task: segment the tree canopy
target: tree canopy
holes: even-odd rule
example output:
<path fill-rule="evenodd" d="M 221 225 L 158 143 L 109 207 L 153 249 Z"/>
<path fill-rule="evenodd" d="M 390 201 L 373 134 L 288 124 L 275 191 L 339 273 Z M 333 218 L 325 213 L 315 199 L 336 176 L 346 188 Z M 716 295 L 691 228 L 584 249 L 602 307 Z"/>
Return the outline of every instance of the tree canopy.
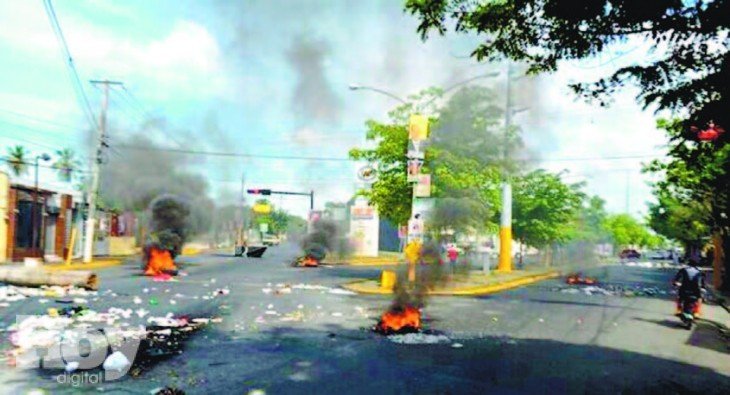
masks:
<path fill-rule="evenodd" d="M 505 57 L 527 64 L 529 73 L 550 72 L 556 71 L 561 60 L 587 59 L 612 50 L 616 44 L 631 42 L 648 44 L 650 56 L 645 56 L 639 64 L 621 68 L 595 81 L 577 83 L 571 86 L 580 95 L 606 104 L 615 91 L 627 84 L 635 84 L 639 89 L 638 98 L 644 106 L 655 105 L 660 110 L 672 110 L 684 116 L 683 137 L 696 138 L 689 129 L 690 125 L 703 126 L 713 120 L 721 125 L 730 125 L 727 109 L 730 102 L 727 40 L 730 8 L 726 0 L 671 0 L 667 1 L 593 0 L 570 1 L 560 0 L 406 0 L 405 9 L 420 20 L 418 31 L 424 40 L 433 31 L 443 35 L 451 28 L 460 33 L 478 34 L 482 39 L 471 54 L 478 60 L 498 60 Z"/>
<path fill-rule="evenodd" d="M 543 170 L 536 170 L 514 180 L 513 219 L 513 232 L 516 238 L 529 246 L 538 247 L 543 247 L 553 243 L 559 243 L 567 241 L 571 235 L 570 230 L 574 227 L 574 222 L 585 195 L 580 191 L 582 184 L 567 185 L 563 182 L 559 175 L 549 173 Z"/>

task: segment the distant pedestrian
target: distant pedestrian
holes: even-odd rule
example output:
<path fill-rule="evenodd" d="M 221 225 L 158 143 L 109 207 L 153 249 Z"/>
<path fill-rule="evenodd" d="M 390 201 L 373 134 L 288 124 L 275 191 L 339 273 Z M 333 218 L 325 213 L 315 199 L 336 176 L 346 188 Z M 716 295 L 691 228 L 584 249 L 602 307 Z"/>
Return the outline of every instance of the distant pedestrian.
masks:
<path fill-rule="evenodd" d="M 449 260 L 451 273 L 455 273 L 455 269 L 457 261 L 459 256 L 459 252 L 455 245 L 453 244 L 449 244 L 446 251 L 447 256 Z"/>

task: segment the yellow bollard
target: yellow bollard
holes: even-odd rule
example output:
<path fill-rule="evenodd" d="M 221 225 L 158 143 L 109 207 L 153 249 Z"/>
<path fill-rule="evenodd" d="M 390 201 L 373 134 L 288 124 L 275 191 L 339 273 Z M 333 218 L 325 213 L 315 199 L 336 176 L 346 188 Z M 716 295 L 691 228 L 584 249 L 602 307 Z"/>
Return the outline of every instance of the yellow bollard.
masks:
<path fill-rule="evenodd" d="M 382 289 L 391 290 L 394 288 L 396 281 L 396 273 L 393 271 L 387 270 L 383 270 L 381 276 L 381 287 Z"/>

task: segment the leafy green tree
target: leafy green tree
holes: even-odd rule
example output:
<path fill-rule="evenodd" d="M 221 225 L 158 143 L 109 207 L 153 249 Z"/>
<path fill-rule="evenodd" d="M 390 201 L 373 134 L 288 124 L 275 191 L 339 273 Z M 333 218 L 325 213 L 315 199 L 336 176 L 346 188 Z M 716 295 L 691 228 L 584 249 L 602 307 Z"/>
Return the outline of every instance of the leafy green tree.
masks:
<path fill-rule="evenodd" d="M 494 148 L 500 145 L 499 112 L 494 103 L 495 95 L 485 88 L 472 87 L 462 89 L 454 94 L 443 108 L 430 108 L 432 133 L 429 144 L 426 148 L 426 162 L 422 171 L 432 174 L 432 197 L 447 199 L 453 204 L 451 208 L 444 206 L 443 201 L 437 205 L 435 228 L 450 227 L 479 229 L 493 225 L 493 213 L 499 202 L 499 171 L 501 152 Z M 381 216 L 397 224 L 405 224 L 411 216 L 411 201 L 412 189 L 406 178 L 406 153 L 408 149 L 407 116 L 408 112 L 425 108 L 442 94 L 440 90 L 432 88 L 410 98 L 413 102 L 399 107 L 390 113 L 392 123 L 386 124 L 371 120 L 366 123 L 368 128 L 367 139 L 378 143 L 373 149 L 354 149 L 350 151 L 350 158 L 378 163 L 378 178 L 371 188 L 363 193 L 377 206 Z"/>
<path fill-rule="evenodd" d="M 607 216 L 604 222 L 604 227 L 609 233 L 616 249 L 634 246 L 649 247 L 658 247 L 661 243 L 661 239 L 649 232 L 649 230 L 635 218 L 627 214 L 613 214 Z"/>
<path fill-rule="evenodd" d="M 707 224 L 708 222 L 708 208 L 700 202 L 692 201 L 683 202 L 667 193 L 663 191 L 655 191 L 658 201 L 649 205 L 649 225 L 653 230 L 669 239 L 681 243 L 687 251 L 692 248 L 699 248 L 703 243 L 703 239 L 707 238 L 710 233 L 710 229 Z"/>
<path fill-rule="evenodd" d="M 559 175 L 549 173 L 544 170 L 536 170 L 514 180 L 513 217 L 513 228 L 514 236 L 523 244 L 539 248 L 543 248 L 555 243 L 563 243 L 569 239 L 576 215 L 581 207 L 585 195 L 580 191 L 582 184 L 569 185 L 563 182 Z"/>
<path fill-rule="evenodd" d="M 424 109 L 423 102 L 430 103 L 441 94 L 439 89 L 430 89 L 413 96 L 409 97 L 410 102 L 395 108 L 389 113 L 390 123 L 384 123 L 369 119 L 366 123 L 366 140 L 378 143 L 375 147 L 370 149 L 354 148 L 350 150 L 349 155 L 353 160 L 367 161 L 377 165 L 378 177 L 370 189 L 362 192 L 377 208 L 380 216 L 396 224 L 405 224 L 411 216 L 411 208 L 412 190 L 411 186 L 407 181 L 407 162 L 406 155 L 409 145 L 407 126 L 409 113 L 420 111 Z"/>
<path fill-rule="evenodd" d="M 667 132 L 670 138 L 669 149 L 670 160 L 654 160 L 645 170 L 661 175 L 662 179 L 654 185 L 654 189 L 660 205 L 656 210 L 662 209 L 669 212 L 673 221 L 678 221 L 678 225 L 695 219 L 701 221 L 712 236 L 718 263 L 725 266 L 722 286 L 730 289 L 730 256 L 727 252 L 730 248 L 730 172 L 730 144 L 720 145 L 709 142 L 698 143 L 684 138 L 683 123 L 678 120 L 660 120 L 657 125 Z M 679 240 L 677 233 L 661 227 L 661 221 L 665 219 L 658 215 L 655 217 L 660 232 L 668 237 Z M 700 236 L 694 232 L 701 232 L 704 228 L 697 223 L 692 226 L 684 229 L 688 234 L 681 237 Z M 666 197 L 671 197 L 679 205 L 692 212 L 681 211 Z"/>
<path fill-rule="evenodd" d="M 73 178 L 73 173 L 81 167 L 80 161 L 76 159 L 75 153 L 70 147 L 55 151 L 57 158 L 52 167 L 57 170 L 59 179 L 66 182 L 71 182 Z"/>
<path fill-rule="evenodd" d="M 26 148 L 20 145 L 15 146 L 7 148 L 7 165 L 12 174 L 16 176 L 21 176 L 27 174 L 28 170 L 28 157 L 29 153 Z"/>
<path fill-rule="evenodd" d="M 730 106 L 727 35 L 730 19 L 730 2 L 717 0 L 668 1 L 590 0 L 575 2 L 560 0 L 506 0 L 500 1 L 478 0 L 405 0 L 405 9 L 419 19 L 418 31 L 425 40 L 433 30 L 443 35 L 452 25 L 456 32 L 477 35 L 484 38 L 471 54 L 479 60 L 493 61 L 505 57 L 528 64 L 530 73 L 555 72 L 561 60 L 587 59 L 609 51 L 628 40 L 650 44 L 649 56 L 643 57 L 641 64 L 621 68 L 597 81 L 573 84 L 572 88 L 583 97 L 598 99 L 604 105 L 616 90 L 630 82 L 639 87 L 639 100 L 646 106 L 653 104 L 660 110 L 673 110 L 689 115 L 683 128 L 688 138 L 690 125 L 704 125 L 713 120 L 721 125 L 730 126 L 730 118 L 727 110 Z"/>

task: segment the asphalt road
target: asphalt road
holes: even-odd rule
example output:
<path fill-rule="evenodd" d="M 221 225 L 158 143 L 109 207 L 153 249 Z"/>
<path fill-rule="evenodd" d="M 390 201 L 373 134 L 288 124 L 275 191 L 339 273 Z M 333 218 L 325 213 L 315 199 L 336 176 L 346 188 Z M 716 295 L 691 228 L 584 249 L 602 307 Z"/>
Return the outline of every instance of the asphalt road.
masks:
<path fill-rule="evenodd" d="M 173 386 L 191 393 L 247 393 L 258 388 L 268 394 L 361 394 L 530 393 L 730 393 L 730 349 L 717 327 L 728 326 L 730 315 L 718 306 L 705 306 L 704 317 L 692 331 L 679 329 L 668 284 L 674 271 L 610 265 L 589 271 L 603 283 L 654 286 L 668 293 L 654 296 L 628 297 L 563 293 L 557 289 L 564 286 L 558 279 L 486 297 L 432 297 L 424 310 L 425 328 L 449 338 L 442 344 L 398 344 L 368 330 L 389 305 L 390 297 L 351 295 L 333 289 L 352 278 L 377 276 L 380 269 L 345 267 L 309 269 L 290 268 L 286 263 L 297 253 L 293 247 L 282 246 L 271 249 L 263 259 L 245 259 L 212 254 L 183 259 L 181 266 L 190 274 L 173 283 L 155 283 L 139 274 L 139 267 L 132 264 L 100 271 L 101 285 L 98 300 L 90 300 L 90 308 L 101 311 L 111 307 L 146 307 L 152 315 L 187 314 L 194 316 L 221 316 L 224 320 L 196 334 L 186 342 L 184 353 L 161 362 L 140 376 L 81 388 L 54 382 L 57 372 L 0 368 L 0 392 L 18 393 L 39 387 L 54 392 L 147 393 L 157 387 Z M 0 328 L 9 325 L 17 314 L 42 313 L 54 303 L 40 304 L 35 297 L 0 308 Z M 229 295 L 206 300 L 200 297 L 224 286 L 231 290 Z M 278 292 L 287 284 L 293 286 L 290 293 Z M 142 298 L 141 306 L 131 302 L 135 296 Z M 158 305 L 149 305 L 149 298 L 156 298 Z"/>

